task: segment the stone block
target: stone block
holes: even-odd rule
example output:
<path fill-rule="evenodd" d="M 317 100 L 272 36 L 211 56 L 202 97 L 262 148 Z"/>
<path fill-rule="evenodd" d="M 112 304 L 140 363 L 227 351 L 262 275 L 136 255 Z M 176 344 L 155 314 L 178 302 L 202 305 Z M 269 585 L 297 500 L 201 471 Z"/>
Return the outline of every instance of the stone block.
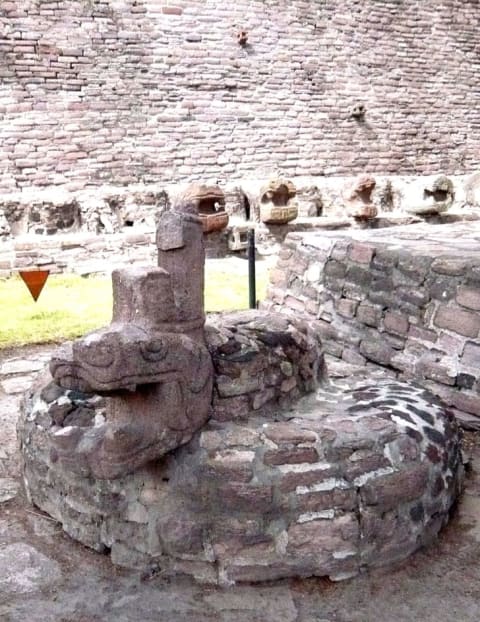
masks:
<path fill-rule="evenodd" d="M 353 261 L 363 264 L 369 265 L 375 253 L 375 247 L 369 245 L 354 241 L 351 245 L 349 251 L 349 258 Z"/>
<path fill-rule="evenodd" d="M 455 361 L 452 361 L 453 365 L 448 366 L 448 365 L 436 363 L 431 361 L 425 360 L 418 363 L 416 367 L 416 372 L 422 375 L 426 378 L 451 386 L 455 385 L 457 374 Z"/>
<path fill-rule="evenodd" d="M 180 7 L 174 6 L 163 6 L 162 9 L 162 13 L 168 15 L 175 15 L 177 16 L 182 15 L 183 11 L 184 10 Z"/>
<path fill-rule="evenodd" d="M 250 409 L 251 395 L 243 395 L 227 398 L 220 398 L 214 394 L 213 403 L 213 409 L 212 418 L 218 421 L 230 421 L 243 418 L 246 416 Z"/>
<path fill-rule="evenodd" d="M 331 279 L 343 279 L 345 276 L 347 268 L 345 264 L 335 260 L 329 260 L 325 265 L 323 273 Z"/>
<path fill-rule="evenodd" d="M 337 311 L 340 316 L 347 318 L 354 318 L 356 310 L 359 303 L 355 300 L 351 300 L 347 298 L 342 298 L 337 301 L 335 306 Z"/>
<path fill-rule="evenodd" d="M 468 366 L 473 367 L 478 371 L 480 368 L 480 343 L 471 342 L 467 342 L 465 346 L 463 354 L 460 360 L 461 360 L 462 364 Z"/>
<path fill-rule="evenodd" d="M 446 302 L 454 299 L 456 295 L 457 289 L 458 281 L 451 277 L 445 278 L 440 278 L 437 276 L 433 276 L 426 282 L 426 286 L 432 299 L 437 300 L 442 302 Z"/>
<path fill-rule="evenodd" d="M 342 360 L 350 364 L 360 366 L 364 366 L 366 363 L 366 358 L 359 353 L 355 348 L 349 348 L 345 347 L 342 352 Z"/>
<path fill-rule="evenodd" d="M 266 451 L 263 458 L 264 464 L 269 465 L 296 464 L 307 463 L 314 463 L 318 461 L 319 456 L 315 448 L 311 447 L 303 447 L 294 446 L 290 447 L 282 447 L 279 449 L 271 449 Z"/>
<path fill-rule="evenodd" d="M 373 305 L 363 302 L 358 306 L 356 316 L 357 320 L 367 325 L 367 326 L 378 327 L 380 323 L 382 316 L 382 307 L 379 305 Z"/>
<path fill-rule="evenodd" d="M 428 291 L 421 287 L 416 287 L 412 288 L 405 286 L 401 286 L 396 288 L 396 294 L 399 300 L 404 302 L 409 305 L 421 308 L 425 306 L 428 302 L 430 298 Z"/>
<path fill-rule="evenodd" d="M 363 288 L 368 289 L 373 278 L 371 270 L 366 269 L 362 266 L 359 266 L 355 264 L 348 265 L 347 271 L 345 277 L 346 281 L 351 282 L 360 286 Z"/>
<path fill-rule="evenodd" d="M 327 463 L 315 465 L 315 463 L 310 465 L 293 465 L 290 467 L 286 466 L 281 468 L 281 477 L 278 483 L 279 488 L 282 493 L 294 491 L 298 487 L 307 487 L 319 485 L 332 479 L 339 473 L 339 469 L 338 465 L 330 465 Z"/>
<path fill-rule="evenodd" d="M 459 286 L 457 289 L 456 299 L 459 304 L 469 309 L 480 311 L 480 288 L 475 288 L 464 286 Z"/>
<path fill-rule="evenodd" d="M 299 428 L 299 426 L 288 423 L 269 423 L 264 428 L 263 432 L 266 437 L 277 444 L 284 443 L 291 443 L 295 444 L 312 442 L 316 442 L 318 436 L 313 431 Z"/>
<path fill-rule="evenodd" d="M 453 391 L 447 395 L 442 396 L 445 401 L 462 411 L 473 414 L 478 416 L 480 412 L 480 394 L 468 391 Z"/>
<path fill-rule="evenodd" d="M 232 482 L 228 484 L 224 483 L 220 484 L 217 489 L 219 507 L 228 514 L 231 511 L 239 511 L 254 514 L 268 511 L 273 508 L 273 491 L 271 486 L 267 485 L 257 485 Z"/>
<path fill-rule="evenodd" d="M 210 478 L 215 479 L 247 483 L 252 479 L 253 473 L 253 462 L 255 455 L 253 451 L 235 450 L 230 449 L 216 452 L 208 461 L 206 465 L 206 469 Z"/>
<path fill-rule="evenodd" d="M 398 313 L 391 311 L 386 311 L 383 324 L 385 330 L 394 334 L 401 335 L 407 335 L 409 328 L 409 323 L 408 318 Z"/>
<path fill-rule="evenodd" d="M 431 343 L 435 343 L 437 339 L 437 334 L 435 331 L 422 327 L 423 326 L 410 325 L 408 335 L 408 339 L 423 342 Z"/>
<path fill-rule="evenodd" d="M 436 273 L 452 276 L 460 276 L 464 275 L 469 265 L 469 261 L 461 258 L 449 257 L 438 257 L 431 263 L 431 270 Z"/>
<path fill-rule="evenodd" d="M 410 470 L 385 475 L 381 475 L 370 480 L 361 488 L 360 493 L 365 504 L 379 507 L 382 511 L 386 511 L 403 503 L 411 501 L 421 496 L 426 489 L 428 482 L 428 466 L 421 467 L 417 465 Z"/>
<path fill-rule="evenodd" d="M 218 393 L 221 398 L 226 398 L 240 396 L 261 390 L 264 385 L 263 373 L 252 377 L 244 373 L 241 378 L 233 378 L 221 375 L 216 377 L 216 385 Z"/>
<path fill-rule="evenodd" d="M 393 348 L 378 338 L 376 341 L 364 340 L 360 343 L 360 353 L 368 359 L 376 363 L 383 365 L 390 365 L 392 360 L 396 353 Z"/>
<path fill-rule="evenodd" d="M 346 515 L 330 520 L 316 520 L 292 526 L 288 531 L 288 538 L 287 553 L 300 553 L 314 556 L 317 555 L 328 556 L 336 551 L 343 549 L 347 540 L 350 543 L 354 542 L 359 536 L 359 525 L 354 515 Z"/>
<path fill-rule="evenodd" d="M 373 474 L 380 469 L 382 469 L 390 466 L 390 462 L 384 455 L 380 454 L 364 452 L 357 452 L 351 456 L 345 466 L 344 477 L 347 482 L 353 482 L 355 479 L 363 477 L 371 473 Z"/>
<path fill-rule="evenodd" d="M 476 314 L 456 306 L 439 305 L 433 321 L 435 326 L 446 329 L 467 337 L 477 337 L 480 330 L 480 314 Z"/>
<path fill-rule="evenodd" d="M 357 494 L 355 489 L 335 489 L 331 491 L 314 492 L 298 495 L 296 501 L 296 510 L 302 514 L 322 512 L 329 510 L 353 511 L 358 503 Z"/>

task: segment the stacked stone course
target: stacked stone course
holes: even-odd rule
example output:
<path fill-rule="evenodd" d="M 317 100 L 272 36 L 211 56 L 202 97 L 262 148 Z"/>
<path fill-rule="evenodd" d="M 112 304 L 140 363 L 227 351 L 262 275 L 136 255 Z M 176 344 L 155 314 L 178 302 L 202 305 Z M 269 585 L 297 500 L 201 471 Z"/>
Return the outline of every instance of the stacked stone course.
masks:
<path fill-rule="evenodd" d="M 290 411 L 274 410 L 271 416 L 252 414 L 247 418 L 219 421 L 213 418 L 188 445 L 119 479 L 95 480 L 74 474 L 51 459 L 47 438 L 50 431 L 64 425 L 91 426 L 103 414 L 102 401 L 74 391 L 61 391 L 53 382 L 28 395 L 19 428 L 24 460 L 24 475 L 28 494 L 34 503 L 62 523 L 63 529 L 75 539 L 100 552 L 110 553 L 113 563 L 166 573 L 186 573 L 201 581 L 225 585 L 245 581 L 262 581 L 294 576 L 326 575 L 335 580 L 347 579 L 369 568 L 402 560 L 433 539 L 447 521 L 452 504 L 462 486 L 462 472 L 455 421 L 422 388 L 375 379 L 343 394 L 331 389 L 299 403 Z M 347 378 L 344 389 L 353 383 Z"/>
<path fill-rule="evenodd" d="M 284 309 L 288 312 L 319 318 L 323 342 L 328 353 L 348 363 L 362 366 L 373 364 L 385 367 L 404 378 L 416 379 L 457 409 L 476 416 L 480 415 L 480 300 L 478 243 L 480 236 L 478 224 L 431 227 L 417 225 L 385 231 L 357 231 L 346 234 L 290 234 L 273 273 L 266 308 Z"/>
<path fill-rule="evenodd" d="M 161 181 L 255 176 L 268 178 L 273 172 L 294 175 L 349 175 L 362 172 L 433 174 L 464 173 L 478 166 L 480 114 L 472 104 L 479 89 L 477 3 L 472 0 L 446 0 L 433 4 L 415 1 L 378 0 L 334 2 L 239 0 L 234 3 L 197 0 L 180 1 L 134 0 L 14 0 L 0 3 L 0 190 L 9 191 L 30 186 L 66 185 L 73 189 L 110 182 Z M 238 33 L 244 30 L 248 41 L 239 45 Z"/>

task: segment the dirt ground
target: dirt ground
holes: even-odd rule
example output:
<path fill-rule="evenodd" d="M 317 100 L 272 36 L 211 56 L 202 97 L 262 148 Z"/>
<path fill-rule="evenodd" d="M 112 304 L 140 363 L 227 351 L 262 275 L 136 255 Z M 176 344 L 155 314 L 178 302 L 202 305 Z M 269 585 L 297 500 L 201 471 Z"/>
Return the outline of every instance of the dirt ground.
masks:
<path fill-rule="evenodd" d="M 19 456 L 16 448 L 15 425 L 18 414 L 19 394 L 10 395 L 0 390 L 0 621 L 5 622 L 184 622 L 378 622 L 478 622 L 480 618 L 480 436 L 473 433 L 467 434 L 466 445 L 470 460 L 465 492 L 451 522 L 434 545 L 417 553 L 408 561 L 393 569 L 381 569 L 342 583 L 334 583 L 320 579 L 283 581 L 260 586 L 244 585 L 223 589 L 201 586 L 181 577 L 170 581 L 159 575 L 151 576 L 114 567 L 107 558 L 84 548 L 64 534 L 58 524 L 28 504 L 21 491 L 9 499 L 8 488 L 17 484 L 19 473 Z M 0 352 L 0 363 L 28 354 L 34 357 L 47 354 L 45 348 Z"/>

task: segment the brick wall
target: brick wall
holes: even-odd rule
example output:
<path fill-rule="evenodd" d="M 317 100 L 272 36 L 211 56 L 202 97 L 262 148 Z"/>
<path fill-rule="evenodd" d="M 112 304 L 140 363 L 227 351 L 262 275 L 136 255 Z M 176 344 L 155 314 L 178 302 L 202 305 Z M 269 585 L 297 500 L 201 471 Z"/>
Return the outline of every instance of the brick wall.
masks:
<path fill-rule="evenodd" d="M 303 0 L 237 0 L 233 3 L 205 0 L 1 0 L 0 11 L 0 191 L 32 185 L 66 184 L 73 189 L 90 184 L 193 180 L 208 177 L 227 179 L 250 176 L 265 177 L 276 171 L 294 175 L 345 175 L 364 171 L 425 174 L 441 172 L 450 174 L 471 171 L 479 164 L 480 108 L 473 105 L 480 88 L 478 4 L 475 0 L 446 0 L 432 4 L 413 0 L 353 0 L 316 2 Z M 350 116 L 357 103 L 367 108 L 363 122 Z M 248 32 L 248 43 L 243 46 L 236 41 L 239 30 Z"/>
<path fill-rule="evenodd" d="M 326 352 L 348 363 L 361 366 L 380 365 L 391 374 L 418 381 L 444 399 L 454 408 L 474 416 L 480 416 L 480 255 L 479 250 L 480 226 L 476 223 L 432 226 L 416 225 L 381 231 L 352 231 L 348 233 L 289 234 L 272 277 L 266 307 L 318 318 Z M 461 414 L 463 419 L 478 427 L 478 420 Z"/>

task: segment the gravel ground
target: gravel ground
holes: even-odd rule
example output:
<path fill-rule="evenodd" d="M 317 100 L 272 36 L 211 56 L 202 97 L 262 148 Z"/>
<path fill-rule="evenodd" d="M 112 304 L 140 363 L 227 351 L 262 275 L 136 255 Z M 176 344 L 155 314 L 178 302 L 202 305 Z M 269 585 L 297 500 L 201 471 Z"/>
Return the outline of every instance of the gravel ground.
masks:
<path fill-rule="evenodd" d="M 286 581 L 258 586 L 244 585 L 225 590 L 198 585 L 181 577 L 170 581 L 159 575 L 149 576 L 113 567 L 107 558 L 86 549 L 65 535 L 58 524 L 29 505 L 20 491 L 15 495 L 19 472 L 15 430 L 20 393 L 9 394 L 0 388 L 0 620 L 7 622 L 151 622 L 211 621 L 227 622 L 478 622 L 480 618 L 480 436 L 474 433 L 466 435 L 466 444 L 470 459 L 466 491 L 451 522 L 434 545 L 419 552 L 401 566 L 387 570 L 383 569 L 337 584 L 321 579 Z M 48 357 L 50 347 L 39 347 L 0 352 L 0 366 L 14 359 L 37 361 Z M 31 376 L 27 371 L 18 374 L 7 388 L 18 391 L 29 383 Z"/>

